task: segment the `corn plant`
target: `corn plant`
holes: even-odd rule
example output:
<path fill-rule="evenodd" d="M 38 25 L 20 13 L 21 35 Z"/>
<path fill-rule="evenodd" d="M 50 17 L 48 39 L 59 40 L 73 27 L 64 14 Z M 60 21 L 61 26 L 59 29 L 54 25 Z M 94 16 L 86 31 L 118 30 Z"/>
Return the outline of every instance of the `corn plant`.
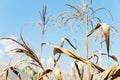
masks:
<path fill-rule="evenodd" d="M 92 4 L 92 0 L 90 2 L 83 0 L 81 0 L 81 4 L 83 5 L 66 4 L 64 4 L 72 10 L 70 11 L 68 11 L 61 14 L 57 16 L 57 18 L 56 22 L 64 24 L 66 26 L 70 24 L 68 23 L 73 23 L 72 29 L 73 25 L 75 28 L 78 23 L 84 27 L 85 36 L 84 37 L 85 43 L 84 48 L 85 46 L 85 54 L 86 58 L 83 57 L 79 55 L 79 48 L 70 41 L 70 39 L 66 38 L 62 38 L 59 46 L 52 43 L 46 42 L 45 41 L 40 43 L 40 55 L 38 56 L 34 49 L 30 46 L 28 42 L 25 41 L 21 32 L 20 37 L 21 41 L 19 41 L 9 37 L 6 37 L 0 38 L 0 40 L 9 40 L 14 42 L 18 44 L 21 47 L 17 47 L 14 49 L 10 51 L 14 53 L 14 54 L 12 54 L 9 61 L 7 66 L 0 72 L 0 75 L 1 79 L 9 80 L 13 78 L 10 77 L 10 71 L 11 71 L 17 76 L 18 80 L 24 80 L 22 79 L 33 80 L 66 80 L 68 76 L 65 75 L 61 65 L 60 65 L 59 61 L 61 58 L 63 54 L 73 59 L 73 62 L 71 62 L 71 74 L 69 77 L 69 79 L 76 80 L 111 80 L 120 79 L 117 77 L 120 77 L 120 68 L 119 63 L 117 57 L 116 57 L 110 53 L 110 31 L 112 27 L 106 23 L 103 23 L 101 19 L 95 15 L 97 11 L 101 10 L 105 10 L 110 16 L 112 20 L 112 16 L 109 10 L 105 8 L 99 8 L 94 10 L 89 4 Z M 46 65 L 42 63 L 41 59 L 43 56 L 41 55 L 43 50 L 44 46 L 48 46 L 53 48 L 52 60 L 53 60 L 52 66 L 48 67 L 47 68 L 47 63 Z M 40 11 L 41 22 L 39 23 L 41 27 L 42 37 L 41 36 L 42 40 L 44 38 L 44 34 L 47 27 L 47 25 L 49 18 L 47 18 L 47 6 L 43 6 L 41 13 Z M 94 51 L 90 52 L 89 48 L 90 50 L 89 44 L 90 46 L 89 38 L 92 36 L 90 35 L 94 35 L 95 39 L 101 39 L 98 41 L 100 41 L 98 45 L 100 45 L 99 52 L 98 50 L 99 54 L 98 56 Z M 102 57 L 103 55 L 108 56 L 108 59 L 112 59 L 118 63 L 119 64 L 113 65 L 111 66 L 106 69 L 103 68 L 102 63 Z M 24 58 L 24 60 L 19 61 L 15 64 L 13 65 L 9 64 L 12 63 L 12 60 L 15 54 L 22 54 L 23 53 L 26 58 Z M 65 41 L 76 51 L 73 51 L 69 49 L 64 48 Z M 106 52 L 103 52 L 103 42 L 105 42 Z M 19 68 L 21 64 L 25 64 L 25 67 L 21 69 Z M 22 76 L 23 76 L 22 74 L 26 75 L 24 79 Z M 96 61 L 93 60 L 96 58 Z M 94 33 L 97 32 L 96 34 Z M 97 34 L 99 33 L 100 35 Z M 58 55 L 57 57 L 55 56 Z"/>

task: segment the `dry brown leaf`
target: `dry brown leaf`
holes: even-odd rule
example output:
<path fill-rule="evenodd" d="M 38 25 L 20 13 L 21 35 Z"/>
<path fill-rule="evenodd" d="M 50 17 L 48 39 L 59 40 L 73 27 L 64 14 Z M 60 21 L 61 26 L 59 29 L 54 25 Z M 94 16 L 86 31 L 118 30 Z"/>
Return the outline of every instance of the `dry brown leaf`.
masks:
<path fill-rule="evenodd" d="M 73 58 L 76 58 L 76 55 L 74 54 L 72 54 L 72 52 L 66 49 L 60 48 L 54 48 L 54 55 L 57 53 L 64 53 Z"/>
<path fill-rule="evenodd" d="M 95 69 L 96 69 L 100 72 L 103 72 L 105 70 L 91 62 L 90 61 L 78 56 L 72 52 L 66 49 L 62 48 L 56 48 L 58 47 L 54 48 L 54 55 L 56 55 L 58 53 L 63 53 L 69 56 L 69 57 L 73 57 L 72 58 L 80 61 L 88 65 L 89 65 Z"/>
<path fill-rule="evenodd" d="M 80 80 L 83 80 L 84 66 L 84 63 L 83 63 L 79 61 L 75 61 L 75 65 L 79 76 Z"/>
<path fill-rule="evenodd" d="M 112 66 L 110 67 L 106 70 L 100 74 L 100 76 L 96 79 L 99 80 L 109 80 L 107 79 L 114 77 L 115 76 L 117 77 L 115 78 L 120 77 L 120 66 Z"/>
<path fill-rule="evenodd" d="M 10 68 L 17 76 L 19 80 L 22 80 L 20 74 L 16 68 L 14 67 L 10 67 Z"/>
<path fill-rule="evenodd" d="M 33 53 L 31 53 L 27 50 L 19 48 L 15 49 L 14 49 L 16 53 L 24 53 L 31 58 L 37 62 L 40 63 L 40 62 L 37 56 Z"/>
<path fill-rule="evenodd" d="M 8 80 L 8 76 L 9 74 L 8 73 L 10 69 L 16 74 L 19 80 L 21 80 L 21 78 L 20 74 L 16 68 L 12 66 L 8 66 L 4 68 L 2 72 L 0 72 L 0 76 L 4 74 L 5 71 L 6 73 L 6 80 Z"/>
<path fill-rule="evenodd" d="M 90 31 L 88 35 L 86 36 L 88 37 L 99 28 L 102 27 L 102 29 L 105 39 L 107 50 L 108 55 L 109 57 L 109 52 L 110 40 L 109 41 L 110 37 L 110 26 L 108 24 L 104 23 L 98 23 L 96 27 Z"/>
<path fill-rule="evenodd" d="M 8 76 L 9 70 L 7 70 L 6 73 L 6 80 L 8 80 Z"/>
<path fill-rule="evenodd" d="M 114 61 L 118 62 L 118 60 L 114 55 L 110 55 L 110 59 L 111 57 Z"/>
<path fill-rule="evenodd" d="M 15 51 L 17 53 L 24 53 L 29 57 L 36 61 L 41 67 L 44 71 L 44 68 L 39 60 L 39 59 L 35 53 L 34 50 L 29 47 L 24 40 L 21 34 L 21 37 L 22 43 L 21 43 L 18 41 L 12 38 L 0 38 L 2 40 L 10 40 L 20 45 L 22 48 L 17 48 L 11 51 Z"/>
<path fill-rule="evenodd" d="M 110 36 L 110 26 L 108 24 L 104 23 L 100 23 L 103 30 L 103 31 L 105 38 L 107 50 L 108 55 L 109 57 L 109 50 L 110 40 L 109 42 Z"/>
<path fill-rule="evenodd" d="M 91 30 L 87 36 L 88 37 L 100 27 L 101 25 L 102 24 L 98 23 L 95 28 Z"/>
<path fill-rule="evenodd" d="M 51 70 L 53 69 L 48 69 L 46 70 L 42 73 L 42 77 L 43 76 L 53 71 Z"/>
<path fill-rule="evenodd" d="M 44 79 L 43 78 L 44 76 L 53 71 L 51 70 L 53 69 L 48 69 L 43 72 L 38 80 Z"/>

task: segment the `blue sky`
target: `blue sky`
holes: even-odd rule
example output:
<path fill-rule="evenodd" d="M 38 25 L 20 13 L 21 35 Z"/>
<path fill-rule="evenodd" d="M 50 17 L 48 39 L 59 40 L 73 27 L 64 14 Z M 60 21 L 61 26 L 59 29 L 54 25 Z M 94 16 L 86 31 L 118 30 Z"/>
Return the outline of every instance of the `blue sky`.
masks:
<path fill-rule="evenodd" d="M 69 0 L 53 0 L 55 1 L 47 0 L 0 0 L 0 37 L 9 36 L 15 36 L 19 40 L 20 31 L 21 32 L 23 32 L 23 35 L 26 40 L 38 51 L 35 52 L 39 52 L 39 48 L 41 40 L 41 29 L 38 24 L 39 20 L 40 20 L 39 11 L 40 11 L 43 4 L 47 4 L 48 6 L 48 15 L 53 16 L 59 15 L 59 13 L 63 12 L 68 8 L 64 6 L 64 4 L 69 3 L 71 3 L 80 4 L 79 0 L 73 0 L 75 1 Z M 111 21 L 111 18 L 105 13 L 100 11 L 101 13 L 102 14 L 98 13 L 98 15 L 102 16 L 103 21 L 111 25 L 116 26 L 117 26 L 118 29 L 120 25 L 120 1 L 118 0 L 111 0 L 107 1 L 103 0 L 94 0 L 92 6 L 95 9 L 100 7 L 104 7 L 109 9 L 111 12 L 113 16 L 114 21 Z M 45 41 L 48 42 L 54 43 L 58 45 L 62 37 L 67 37 L 71 39 L 73 41 L 70 34 L 63 29 L 63 27 L 60 31 L 57 27 L 58 26 L 52 26 L 48 28 L 45 34 Z M 120 50 L 118 48 L 118 44 L 120 43 L 119 38 L 116 37 L 118 36 L 113 36 L 112 40 L 112 47 L 113 51 L 111 52 L 116 53 L 113 55 L 115 55 L 119 58 L 120 58 L 119 55 Z M 50 57 L 51 53 L 52 53 L 52 48 L 47 47 L 46 46 L 44 50 L 43 48 L 45 54 L 44 55 L 45 57 L 48 56 Z M 0 61 L 0 64 L 2 60 L 5 61 L 7 61 L 6 54 L 2 54 Z M 66 60 L 66 62 L 62 61 L 60 61 L 66 63 L 67 61 L 67 60 L 66 56 L 61 59 Z M 46 49 L 51 50 L 50 54 L 48 50 L 47 52 Z M 79 39 L 76 34 L 75 36 L 75 38 L 76 36 L 78 41 Z M 4 48 L 0 47 L 2 51 L 2 49 Z"/>

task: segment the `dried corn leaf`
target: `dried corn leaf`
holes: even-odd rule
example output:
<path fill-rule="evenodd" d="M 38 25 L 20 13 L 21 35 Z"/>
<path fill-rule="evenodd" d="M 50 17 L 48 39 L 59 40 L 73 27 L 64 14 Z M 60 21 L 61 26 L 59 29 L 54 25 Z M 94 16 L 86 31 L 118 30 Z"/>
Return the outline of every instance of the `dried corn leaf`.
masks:
<path fill-rule="evenodd" d="M 109 57 L 118 63 L 119 63 L 119 62 L 116 56 L 112 55 L 109 55 Z M 102 55 L 106 55 L 108 54 L 102 53 Z"/>
<path fill-rule="evenodd" d="M 57 58 L 58 59 L 54 59 L 54 63 L 55 61 L 54 66 L 56 66 L 56 65 L 59 60 L 61 56 L 61 54 L 59 54 Z M 60 47 L 63 47 L 65 39 L 66 38 L 62 38 L 61 40 Z"/>
<path fill-rule="evenodd" d="M 44 79 L 43 78 L 44 76 L 53 71 L 51 70 L 53 69 L 48 69 L 43 72 L 38 80 Z"/>
<path fill-rule="evenodd" d="M 7 70 L 6 73 L 6 80 L 8 80 L 8 76 L 9 70 Z"/>
<path fill-rule="evenodd" d="M 16 68 L 14 67 L 10 67 L 10 68 L 17 76 L 19 80 L 22 80 L 20 74 Z"/>
<path fill-rule="evenodd" d="M 70 39 L 65 38 L 65 39 L 69 44 L 70 46 L 76 50 L 78 49 L 68 40 Z"/>
<path fill-rule="evenodd" d="M 75 69 L 74 64 L 74 60 L 71 64 L 71 74 L 74 80 L 77 80 Z"/>
<path fill-rule="evenodd" d="M 15 51 L 17 53 L 24 53 L 29 57 L 36 61 L 41 67 L 44 71 L 44 68 L 39 60 L 39 59 L 35 53 L 34 50 L 33 50 L 27 45 L 22 36 L 23 35 L 19 35 L 21 36 L 22 43 L 21 43 L 18 41 L 12 38 L 0 38 L 0 39 L 5 40 L 10 40 L 20 45 L 22 48 L 17 48 L 11 51 Z"/>
<path fill-rule="evenodd" d="M 110 26 L 109 25 L 105 23 L 101 23 L 101 27 L 102 27 L 105 38 L 107 50 L 108 55 L 109 57 L 109 48 L 110 42 L 109 44 L 110 40 L 109 42 L 110 36 Z"/>
<path fill-rule="evenodd" d="M 110 37 L 110 26 L 108 24 L 104 23 L 98 23 L 96 27 L 90 31 L 91 32 L 87 35 L 88 37 L 94 32 L 101 26 L 102 28 L 103 33 L 105 38 L 107 50 L 107 51 L 109 57 L 109 52 L 110 40 L 109 41 Z"/>
<path fill-rule="evenodd" d="M 88 37 L 94 32 L 102 25 L 98 23 L 95 28 L 91 30 L 87 36 Z"/>
<path fill-rule="evenodd" d="M 79 76 L 80 80 L 83 80 L 84 66 L 84 64 L 83 63 L 79 61 L 75 61 L 75 65 Z"/>
<path fill-rule="evenodd" d="M 15 48 L 17 49 L 14 49 L 16 53 L 24 53 L 31 58 L 40 64 L 40 62 L 38 58 L 35 54 L 31 53 L 27 50 L 19 48 Z"/>
<path fill-rule="evenodd" d="M 48 69 L 46 70 L 42 73 L 42 77 L 43 76 L 53 71 L 51 70 L 53 69 Z"/>
<path fill-rule="evenodd" d="M 20 74 L 15 67 L 9 66 L 8 66 L 4 68 L 2 72 L 0 72 L 0 76 L 5 73 L 3 72 L 6 72 L 6 80 L 8 80 L 8 76 L 9 74 L 8 73 L 10 69 L 16 74 L 19 80 L 21 80 L 21 78 Z"/>
<path fill-rule="evenodd" d="M 5 67 L 0 73 L 0 75 L 1 77 L 4 73 L 5 72 L 9 70 L 10 66 Z"/>
<path fill-rule="evenodd" d="M 100 76 L 96 79 L 99 80 L 108 80 L 108 79 L 116 76 L 117 77 L 115 78 L 120 77 L 120 66 L 112 66 L 100 74 Z"/>
<path fill-rule="evenodd" d="M 118 62 L 118 60 L 114 55 L 110 55 L 110 59 L 111 57 L 114 61 Z"/>
<path fill-rule="evenodd" d="M 96 54 L 92 53 L 92 54 L 88 59 L 88 60 L 93 59 L 96 57 L 97 58 L 96 61 L 96 65 L 98 62 L 99 58 Z"/>
<path fill-rule="evenodd" d="M 66 49 L 62 48 L 56 48 L 58 47 L 54 48 L 54 55 L 56 55 L 58 53 L 63 53 L 70 57 L 72 57 L 72 58 L 80 61 L 88 65 L 89 65 L 95 69 L 96 69 L 100 72 L 103 72 L 105 70 L 101 68 L 88 60 L 85 59 L 81 57 L 78 57 L 77 55 L 70 51 Z"/>

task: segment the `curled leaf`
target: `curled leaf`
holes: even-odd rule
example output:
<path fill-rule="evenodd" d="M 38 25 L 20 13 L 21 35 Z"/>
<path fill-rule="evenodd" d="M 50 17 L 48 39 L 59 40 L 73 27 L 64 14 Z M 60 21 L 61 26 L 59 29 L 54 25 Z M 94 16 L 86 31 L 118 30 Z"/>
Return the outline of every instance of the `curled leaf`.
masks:
<path fill-rule="evenodd" d="M 50 69 L 48 69 L 43 72 L 38 80 L 44 79 L 43 78 L 44 76 L 53 71 Z"/>
<path fill-rule="evenodd" d="M 80 80 L 83 80 L 84 66 L 84 64 L 82 62 L 78 61 L 76 61 L 75 64 L 77 70 Z"/>
<path fill-rule="evenodd" d="M 105 23 L 98 23 L 96 27 L 90 31 L 88 35 L 86 36 L 88 37 L 99 28 L 102 27 L 102 29 L 105 39 L 107 49 L 107 53 L 109 57 L 109 52 L 110 40 L 110 25 L 109 25 Z"/>
<path fill-rule="evenodd" d="M 55 47 L 53 53 L 54 51 L 54 55 L 56 55 L 58 53 L 63 53 L 72 58 L 82 62 L 88 65 L 89 65 L 100 72 L 103 72 L 105 70 L 91 62 L 90 61 L 78 56 L 71 51 L 67 50 L 67 49 Z"/>
<path fill-rule="evenodd" d="M 107 50 L 108 55 L 109 57 L 109 51 L 110 39 L 109 41 L 110 37 L 110 26 L 109 25 L 105 23 L 101 23 L 101 24 L 105 38 Z"/>
<path fill-rule="evenodd" d="M 27 45 L 22 36 L 21 34 L 21 37 L 22 43 L 12 38 L 0 38 L 2 40 L 10 40 L 18 44 L 19 46 L 20 44 L 20 48 L 16 48 L 13 50 L 10 51 L 15 51 L 17 53 L 23 53 L 27 55 L 29 57 L 35 61 L 40 65 L 38 66 L 42 66 L 41 67 L 44 71 L 44 68 L 39 60 L 39 59 L 32 48 Z M 21 47 L 22 47 L 22 48 L 21 49 Z"/>

